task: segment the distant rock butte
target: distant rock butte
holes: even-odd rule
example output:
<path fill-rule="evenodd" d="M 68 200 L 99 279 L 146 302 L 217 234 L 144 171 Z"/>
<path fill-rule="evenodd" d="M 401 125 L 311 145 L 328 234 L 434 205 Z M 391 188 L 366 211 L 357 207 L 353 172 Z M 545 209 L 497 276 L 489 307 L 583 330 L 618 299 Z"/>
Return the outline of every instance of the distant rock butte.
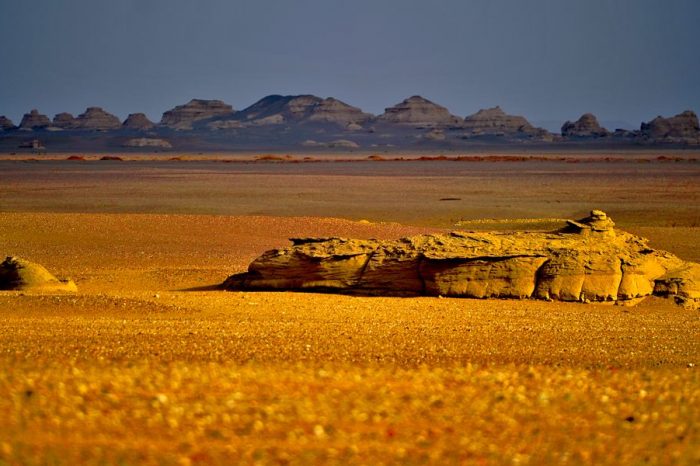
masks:
<path fill-rule="evenodd" d="M 128 115 L 127 119 L 122 123 L 122 128 L 130 130 L 149 130 L 154 128 L 155 124 L 147 118 L 144 113 L 133 113 Z"/>
<path fill-rule="evenodd" d="M 170 142 L 166 140 L 158 138 L 134 138 L 128 140 L 124 142 L 123 146 L 126 147 L 151 148 L 162 148 L 166 149 L 173 148 Z"/>
<path fill-rule="evenodd" d="M 236 114 L 233 118 L 249 125 L 258 125 L 311 122 L 332 123 L 345 126 L 364 122 L 372 118 L 372 114 L 364 113 L 360 109 L 333 98 L 322 98 L 311 95 L 301 95 L 291 96 L 271 95 L 264 98 L 247 108 Z"/>
<path fill-rule="evenodd" d="M 453 115 L 444 107 L 434 103 L 420 96 L 413 96 L 408 98 L 396 105 L 385 109 L 385 112 L 377 117 L 377 122 L 384 122 L 426 127 L 445 126 L 460 125 L 461 119 Z"/>
<path fill-rule="evenodd" d="M 423 295 L 480 298 L 508 298 L 633 304 L 652 294 L 672 297 L 680 304 L 696 308 L 700 305 L 700 264 L 685 262 L 669 253 L 651 249 L 645 239 L 615 229 L 612 221 L 603 211 L 592 211 L 590 216 L 578 221 L 569 221 L 567 226 L 556 232 L 469 232 L 457 231 L 447 234 L 425 235 L 391 241 L 332 238 L 296 238 L 291 247 L 267 251 L 249 265 L 248 272 L 231 276 L 224 283 L 225 289 L 244 290 L 296 290 L 341 292 L 361 294 L 410 296 Z"/>
<path fill-rule="evenodd" d="M 75 127 L 75 119 L 73 115 L 67 112 L 63 112 L 55 115 L 52 122 L 52 126 L 57 128 L 66 129 L 71 129 Z"/>
<path fill-rule="evenodd" d="M 14 123 L 8 118 L 4 116 L 0 116 L 0 130 L 5 131 L 14 129 L 15 127 Z"/>
<path fill-rule="evenodd" d="M 590 113 L 585 113 L 576 122 L 566 121 L 562 127 L 561 132 L 562 136 L 572 138 L 592 138 L 605 137 L 610 134 L 608 130 L 600 126 L 596 116 Z"/>
<path fill-rule="evenodd" d="M 77 287 L 73 281 L 68 279 L 64 280 L 59 280 L 49 272 L 41 265 L 16 257 L 7 257 L 4 262 L 0 263 L 0 290 L 36 291 L 41 292 L 73 292 L 77 291 Z"/>
<path fill-rule="evenodd" d="M 547 132 L 541 128 L 537 128 L 530 124 L 524 117 L 520 116 L 506 114 L 499 106 L 487 109 L 482 109 L 475 113 L 466 117 L 461 125 L 467 133 L 474 136 L 526 136 L 530 137 L 537 136 L 544 136 Z"/>
<path fill-rule="evenodd" d="M 219 100 L 214 100 L 192 99 L 187 103 L 176 107 L 163 113 L 160 125 L 169 128 L 179 130 L 189 130 L 193 129 L 193 123 L 215 117 L 223 117 L 233 115 L 233 107 Z"/>
<path fill-rule="evenodd" d="M 121 126 L 121 122 L 119 118 L 105 111 L 99 107 L 88 107 L 85 112 L 81 114 L 75 119 L 73 127 L 74 129 L 83 130 L 108 130 L 119 129 Z"/>
<path fill-rule="evenodd" d="M 640 131 L 642 136 L 653 142 L 662 142 L 692 144 L 700 144 L 700 127 L 697 115 L 691 111 L 685 111 L 675 116 L 666 118 L 660 116 L 647 123 L 642 123 Z"/>
<path fill-rule="evenodd" d="M 39 113 L 37 109 L 33 109 L 28 113 L 24 115 L 18 128 L 28 130 L 45 128 L 51 125 L 51 122 L 47 116 Z"/>

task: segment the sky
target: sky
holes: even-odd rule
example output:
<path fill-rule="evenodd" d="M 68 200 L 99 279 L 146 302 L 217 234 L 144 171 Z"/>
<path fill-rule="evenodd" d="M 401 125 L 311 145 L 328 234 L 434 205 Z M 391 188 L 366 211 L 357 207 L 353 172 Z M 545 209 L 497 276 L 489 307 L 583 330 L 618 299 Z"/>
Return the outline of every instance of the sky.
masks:
<path fill-rule="evenodd" d="M 312 94 L 324 97 L 332 96 L 375 114 L 413 94 L 423 95 L 461 117 L 495 105 L 552 129 L 589 111 L 614 127 L 634 127 L 659 115 L 669 116 L 687 109 L 700 110 L 700 0 L 317 0 L 0 0 L 0 112 L 18 124 L 22 114 L 35 107 L 49 116 L 65 111 L 78 115 L 89 106 L 100 106 L 122 118 L 133 112 L 143 112 L 157 122 L 164 111 L 193 98 L 220 99 L 241 110 L 268 94 Z"/>

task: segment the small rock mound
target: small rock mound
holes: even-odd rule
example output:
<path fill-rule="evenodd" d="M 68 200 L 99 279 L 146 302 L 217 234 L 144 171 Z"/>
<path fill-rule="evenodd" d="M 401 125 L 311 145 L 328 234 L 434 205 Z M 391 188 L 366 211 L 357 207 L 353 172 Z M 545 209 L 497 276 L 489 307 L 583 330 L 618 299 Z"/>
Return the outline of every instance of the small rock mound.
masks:
<path fill-rule="evenodd" d="M 20 129 L 28 130 L 39 129 L 45 128 L 50 126 L 51 122 L 47 116 L 39 113 L 37 109 L 32 109 L 28 114 L 24 114 L 19 126 Z"/>
<path fill-rule="evenodd" d="M 72 129 L 75 125 L 75 119 L 73 115 L 67 112 L 63 112 L 55 115 L 53 119 L 52 126 L 56 128 L 67 129 Z"/>
<path fill-rule="evenodd" d="M 0 265 L 0 290 L 34 291 L 47 292 L 76 292 L 77 288 L 74 282 L 70 279 L 60 280 L 55 277 L 42 266 L 38 264 L 16 257 L 8 257 Z"/>
<path fill-rule="evenodd" d="M 250 264 L 248 272 L 231 276 L 224 284 L 224 288 L 250 290 L 313 290 L 375 295 L 413 296 L 422 295 L 482 298 L 542 299 L 547 300 L 633 304 L 652 294 L 671 296 L 691 307 L 700 305 L 700 265 L 685 262 L 669 253 L 651 249 L 645 239 L 614 229 L 614 222 L 602 211 L 594 210 L 589 217 L 576 221 L 569 221 L 567 226 L 556 232 L 454 232 L 447 234 L 425 235 L 391 241 L 363 240 L 336 238 L 296 238 L 291 247 L 268 251 Z"/>
<path fill-rule="evenodd" d="M 585 113 L 576 122 L 566 121 L 562 127 L 561 132 L 562 136 L 569 138 L 594 138 L 605 137 L 610 134 L 607 129 L 601 127 L 595 115 L 589 113 Z"/>
<path fill-rule="evenodd" d="M 128 115 L 127 119 L 123 122 L 122 127 L 123 129 L 139 131 L 146 131 L 151 129 L 156 125 L 148 119 L 144 113 L 133 113 Z"/>
<path fill-rule="evenodd" d="M 412 96 L 399 103 L 392 107 L 386 108 L 384 114 L 377 116 L 377 121 L 397 124 L 401 124 L 425 127 L 447 126 L 458 125 L 462 121 L 457 117 L 451 114 L 448 109 L 420 96 Z"/>
<path fill-rule="evenodd" d="M 14 124 L 10 119 L 5 116 L 0 116 L 0 131 L 6 131 L 10 130 L 15 129 L 15 125 Z"/>

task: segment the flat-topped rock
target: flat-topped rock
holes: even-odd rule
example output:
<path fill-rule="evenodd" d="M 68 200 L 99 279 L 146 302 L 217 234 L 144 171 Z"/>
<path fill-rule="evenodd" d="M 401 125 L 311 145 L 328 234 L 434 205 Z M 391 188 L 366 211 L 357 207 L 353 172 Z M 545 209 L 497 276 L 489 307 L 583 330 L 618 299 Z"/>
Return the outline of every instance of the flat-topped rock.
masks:
<path fill-rule="evenodd" d="M 208 119 L 215 117 L 221 117 L 233 115 L 233 107 L 220 100 L 193 99 L 186 104 L 177 106 L 163 113 L 160 125 L 177 130 L 191 130 L 195 122 Z"/>
<path fill-rule="evenodd" d="M 76 117 L 72 128 L 79 130 L 110 130 L 119 129 L 121 126 L 121 122 L 118 117 L 105 111 L 99 107 L 88 107 L 85 112 Z"/>
<path fill-rule="evenodd" d="M 50 126 L 51 122 L 47 116 L 39 113 L 37 109 L 33 109 L 28 113 L 24 114 L 19 126 L 20 129 L 28 130 L 39 129 L 45 128 Z"/>
<path fill-rule="evenodd" d="M 58 279 L 42 266 L 38 264 L 16 257 L 7 257 L 4 262 L 0 263 L 0 290 L 34 291 L 41 292 L 73 292 L 77 291 L 77 287 L 73 281 L 68 279 L 62 280 Z"/>
<path fill-rule="evenodd" d="M 420 96 L 412 96 L 393 106 L 385 109 L 385 112 L 377 117 L 377 122 L 385 122 L 397 124 L 428 127 L 459 125 L 462 119 L 451 114 L 446 108 Z"/>
<path fill-rule="evenodd" d="M 124 129 L 138 131 L 146 131 L 154 128 L 155 124 L 147 118 L 147 116 L 143 113 L 133 113 L 129 114 L 125 121 L 123 122 L 122 127 Z"/>
<path fill-rule="evenodd" d="M 643 238 L 615 229 L 612 221 L 603 211 L 593 211 L 589 217 L 575 221 L 554 232 L 469 232 L 457 231 L 446 234 L 425 235 L 389 241 L 330 238 L 296 238 L 291 247 L 268 251 L 251 263 L 247 272 L 229 277 L 224 284 L 226 289 L 249 290 L 292 290 L 325 291 L 374 295 L 414 296 L 423 295 L 486 298 L 532 299 L 633 304 L 653 293 L 676 297 L 692 307 L 700 304 L 700 277 L 697 264 L 688 263 L 666 252 L 652 249 Z"/>
<path fill-rule="evenodd" d="M 487 109 L 482 109 L 475 113 L 466 117 L 462 123 L 462 126 L 468 135 L 477 136 L 497 136 L 520 137 L 527 137 L 540 136 L 545 130 L 532 126 L 523 116 L 511 115 L 506 113 L 498 106 Z"/>
<path fill-rule="evenodd" d="M 584 113 L 577 121 L 573 122 L 569 121 L 565 122 L 561 129 L 562 136 L 569 138 L 594 138 L 605 137 L 609 135 L 609 131 L 601 126 L 600 125 L 595 115 L 588 113 Z"/>

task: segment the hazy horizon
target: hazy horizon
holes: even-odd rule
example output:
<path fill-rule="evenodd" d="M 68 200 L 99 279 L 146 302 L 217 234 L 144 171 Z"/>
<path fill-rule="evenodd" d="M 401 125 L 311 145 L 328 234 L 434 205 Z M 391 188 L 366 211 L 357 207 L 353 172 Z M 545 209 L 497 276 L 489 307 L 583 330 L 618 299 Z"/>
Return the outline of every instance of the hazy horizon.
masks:
<path fill-rule="evenodd" d="M 605 126 L 634 128 L 658 115 L 671 116 L 687 109 L 700 111 L 700 66 L 696 52 L 700 4 L 694 0 L 672 0 L 663 4 L 649 0 L 567 2 L 540 0 L 526 3 L 515 0 L 422 2 L 414 0 L 338 3 L 319 0 L 236 2 L 217 0 L 197 3 L 158 0 L 113 2 L 84 0 L 19 2 L 0 0 L 0 37 L 7 46 L 0 49 L 3 84 L 0 88 L 0 112 L 18 124 L 23 114 L 34 108 L 51 117 L 60 112 L 81 113 L 89 106 L 99 106 L 123 119 L 130 113 L 143 112 L 156 122 L 164 111 L 195 98 L 220 99 L 240 110 L 269 94 L 312 94 L 324 97 L 331 96 L 375 114 L 417 93 L 462 116 L 496 105 L 552 130 L 588 111 L 596 114 Z"/>

